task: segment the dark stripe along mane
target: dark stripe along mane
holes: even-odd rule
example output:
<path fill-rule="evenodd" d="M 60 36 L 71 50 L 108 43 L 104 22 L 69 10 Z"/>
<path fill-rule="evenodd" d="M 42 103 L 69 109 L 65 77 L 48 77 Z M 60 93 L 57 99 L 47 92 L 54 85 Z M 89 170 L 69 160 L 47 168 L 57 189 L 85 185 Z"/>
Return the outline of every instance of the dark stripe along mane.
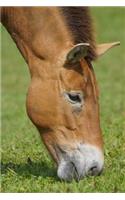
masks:
<path fill-rule="evenodd" d="M 81 42 L 86 43 L 88 42 L 90 45 L 89 52 L 88 50 L 88 55 L 87 57 L 91 60 L 95 60 L 97 56 L 96 55 L 96 49 L 94 37 L 94 33 L 93 28 L 91 16 L 88 7 L 60 7 L 61 11 L 66 20 L 67 27 L 69 27 L 69 31 L 70 31 L 72 35 L 74 40 L 74 44 L 81 43 Z"/>

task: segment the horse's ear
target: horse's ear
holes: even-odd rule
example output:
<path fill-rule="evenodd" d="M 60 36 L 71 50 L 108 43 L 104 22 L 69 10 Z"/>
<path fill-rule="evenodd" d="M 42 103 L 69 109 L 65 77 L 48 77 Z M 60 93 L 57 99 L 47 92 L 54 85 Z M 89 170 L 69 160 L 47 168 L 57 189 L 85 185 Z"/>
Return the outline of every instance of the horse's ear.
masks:
<path fill-rule="evenodd" d="M 120 45 L 120 42 L 115 42 L 111 43 L 106 43 L 97 45 L 97 52 L 96 52 L 98 57 L 102 55 L 108 51 L 110 49 L 116 46 Z"/>
<path fill-rule="evenodd" d="M 83 58 L 87 56 L 88 49 L 90 45 L 88 44 L 90 43 L 81 43 L 76 45 L 72 48 L 71 48 L 67 55 L 66 60 L 67 62 L 74 63 L 78 62 L 81 58 Z"/>

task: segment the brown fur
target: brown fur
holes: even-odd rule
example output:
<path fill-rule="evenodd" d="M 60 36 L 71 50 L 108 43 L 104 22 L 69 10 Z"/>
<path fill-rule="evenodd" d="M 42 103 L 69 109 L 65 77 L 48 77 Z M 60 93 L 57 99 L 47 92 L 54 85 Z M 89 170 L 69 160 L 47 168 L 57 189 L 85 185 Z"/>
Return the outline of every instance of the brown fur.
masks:
<path fill-rule="evenodd" d="M 42 7 L 26 8 L 20 7 L 18 8 L 14 7 L 6 8 L 8 7 L 2 9 L 2 22 L 14 40 L 26 61 L 30 70 L 31 76 L 31 81 L 28 92 L 26 105 L 27 107 L 27 112 L 30 118 L 40 132 L 42 138 L 47 147 L 58 164 L 59 159 L 58 156 L 57 148 L 64 148 L 70 151 L 74 148 L 75 150 L 77 143 L 88 143 L 97 146 L 102 150 L 103 143 L 101 133 L 99 118 L 99 107 L 98 102 L 95 76 L 93 71 L 86 60 L 87 59 L 83 59 L 76 65 L 64 65 L 67 54 L 76 42 L 88 42 L 92 45 L 88 55 L 89 59 L 95 59 L 94 44 L 91 28 L 91 23 L 87 8 L 62 8 L 63 14 L 60 12 L 60 8 L 53 7 Z M 63 97 L 63 91 L 78 90 L 83 92 L 85 96 L 85 108 L 78 114 L 73 112 L 71 106 Z M 64 20 L 64 14 L 67 19 Z"/>
<path fill-rule="evenodd" d="M 81 43 L 89 43 L 90 45 L 89 51 L 87 57 L 91 60 L 95 60 L 97 56 L 96 53 L 96 48 L 94 34 L 93 26 L 89 8 L 87 7 L 61 7 L 60 9 L 62 14 L 64 15 L 68 29 L 69 29 L 74 39 L 74 44 Z"/>

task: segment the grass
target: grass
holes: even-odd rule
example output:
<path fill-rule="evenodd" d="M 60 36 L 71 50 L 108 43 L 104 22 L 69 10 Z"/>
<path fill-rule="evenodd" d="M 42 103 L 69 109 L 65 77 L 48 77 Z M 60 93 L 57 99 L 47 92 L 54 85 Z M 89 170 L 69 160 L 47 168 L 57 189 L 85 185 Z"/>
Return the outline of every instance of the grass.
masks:
<path fill-rule="evenodd" d="M 2 154 L 1 169 L 1 177 L 2 181 L 1 188 L 1 192 L 125 192 L 125 65 L 125 26 L 125 8 L 115 8 L 112 7 L 108 8 L 92 8 L 92 13 L 95 19 L 99 42 L 107 42 L 121 40 L 121 46 L 112 50 L 97 61 L 94 65 L 100 88 L 100 90 L 101 123 L 105 145 L 105 168 L 103 174 L 98 177 L 89 177 L 85 178 L 78 183 L 74 181 L 71 183 L 62 182 L 57 178 L 56 171 L 54 164 L 41 141 L 38 133 L 26 115 L 25 104 L 25 98 L 30 79 L 28 69 L 24 61 L 12 40 L 3 27 L 2 28 L 2 139 L 2 143 L 1 150 Z"/>

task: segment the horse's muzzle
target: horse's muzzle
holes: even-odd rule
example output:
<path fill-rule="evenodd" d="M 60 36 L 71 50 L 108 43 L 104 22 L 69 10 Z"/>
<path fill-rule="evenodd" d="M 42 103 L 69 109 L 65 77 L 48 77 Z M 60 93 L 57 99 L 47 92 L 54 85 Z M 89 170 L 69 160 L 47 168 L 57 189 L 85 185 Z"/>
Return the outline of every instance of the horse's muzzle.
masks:
<path fill-rule="evenodd" d="M 102 172 L 104 161 L 104 159 L 102 151 L 98 148 L 91 145 L 85 144 L 80 144 L 78 147 L 78 148 L 71 152 L 67 152 L 64 154 L 63 152 L 63 155 L 59 163 L 57 173 L 59 178 L 66 181 L 72 181 L 72 179 L 74 179 L 78 181 L 84 177 L 87 176 L 91 175 L 93 176 L 98 175 Z"/>

